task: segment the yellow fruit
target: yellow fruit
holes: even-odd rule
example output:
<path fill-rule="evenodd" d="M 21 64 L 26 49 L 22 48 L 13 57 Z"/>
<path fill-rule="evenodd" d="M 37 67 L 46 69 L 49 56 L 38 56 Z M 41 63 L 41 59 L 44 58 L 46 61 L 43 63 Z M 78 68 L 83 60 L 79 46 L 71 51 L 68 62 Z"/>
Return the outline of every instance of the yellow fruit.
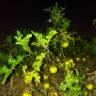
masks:
<path fill-rule="evenodd" d="M 26 92 L 25 93 L 24 92 L 22 96 L 32 96 L 30 93 Z"/>
<path fill-rule="evenodd" d="M 87 90 L 86 92 L 85 90 L 84 96 L 87 96 L 88 94 Z"/>
<path fill-rule="evenodd" d="M 46 80 L 48 79 L 48 75 L 43 75 L 43 79 Z"/>
<path fill-rule="evenodd" d="M 47 81 L 44 85 L 44 89 L 49 89 L 50 85 Z"/>
<path fill-rule="evenodd" d="M 65 61 L 66 66 L 67 65 L 71 63 L 69 61 Z"/>
<path fill-rule="evenodd" d="M 73 63 L 73 59 L 69 59 L 69 62 L 72 63 Z"/>
<path fill-rule="evenodd" d="M 58 96 L 58 93 L 57 92 L 53 92 L 49 95 L 52 96 Z"/>
<path fill-rule="evenodd" d="M 76 57 L 76 61 L 80 61 L 80 58 L 78 57 Z"/>
<path fill-rule="evenodd" d="M 94 84 L 90 83 L 86 85 L 86 88 L 89 90 L 93 90 L 93 85 Z"/>
<path fill-rule="evenodd" d="M 58 96 L 58 93 L 56 92 L 55 91 L 53 96 Z"/>
<path fill-rule="evenodd" d="M 56 66 L 51 66 L 50 69 L 50 73 L 55 74 L 57 71 L 58 70 Z"/>
<path fill-rule="evenodd" d="M 64 48 L 67 48 L 69 46 L 69 42 L 64 42 L 63 45 Z"/>
<path fill-rule="evenodd" d="M 87 58 L 82 58 L 82 62 L 83 60 L 85 63 L 86 59 Z"/>

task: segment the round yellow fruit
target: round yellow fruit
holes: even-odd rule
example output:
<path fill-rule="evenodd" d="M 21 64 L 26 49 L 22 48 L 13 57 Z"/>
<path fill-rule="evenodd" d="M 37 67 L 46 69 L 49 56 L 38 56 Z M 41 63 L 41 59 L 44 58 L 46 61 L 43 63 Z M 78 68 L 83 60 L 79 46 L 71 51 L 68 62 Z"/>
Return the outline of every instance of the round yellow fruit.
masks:
<path fill-rule="evenodd" d="M 55 74 L 57 71 L 58 70 L 56 66 L 51 66 L 50 69 L 50 73 Z"/>
<path fill-rule="evenodd" d="M 85 63 L 86 59 L 87 58 L 82 58 L 82 62 L 83 60 Z"/>
<path fill-rule="evenodd" d="M 44 83 L 44 89 L 49 89 L 50 85 L 48 82 L 46 83 Z"/>
<path fill-rule="evenodd" d="M 69 42 L 64 42 L 63 45 L 64 48 L 67 48 L 69 46 Z"/>
<path fill-rule="evenodd" d="M 26 92 L 24 92 L 22 96 L 32 96 L 30 93 Z"/>
<path fill-rule="evenodd" d="M 93 90 L 93 85 L 94 84 L 90 83 L 86 85 L 86 88 L 89 90 Z"/>

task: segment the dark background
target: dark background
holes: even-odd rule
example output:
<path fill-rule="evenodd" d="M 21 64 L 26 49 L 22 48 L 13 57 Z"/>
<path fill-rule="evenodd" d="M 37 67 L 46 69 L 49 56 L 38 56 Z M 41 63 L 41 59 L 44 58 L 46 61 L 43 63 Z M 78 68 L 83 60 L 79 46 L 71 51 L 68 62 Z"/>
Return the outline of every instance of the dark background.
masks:
<path fill-rule="evenodd" d="M 71 20 L 71 27 L 72 31 L 76 31 L 80 33 L 83 37 L 88 39 L 94 37 L 92 36 L 96 36 L 96 30 L 94 26 L 92 24 L 93 19 L 95 19 L 96 17 L 96 5 L 95 0 L 76 0 L 1 0 L 0 3 L 0 43 L 5 40 L 6 36 L 8 36 L 10 34 L 15 34 L 17 28 L 43 28 L 43 25 L 44 27 L 46 22 L 49 18 L 49 14 L 48 13 L 43 11 L 44 8 L 48 8 L 48 7 L 53 5 L 56 2 L 58 2 L 60 6 L 65 7 L 66 7 L 65 14 L 66 12 L 65 16 L 70 20 Z"/>

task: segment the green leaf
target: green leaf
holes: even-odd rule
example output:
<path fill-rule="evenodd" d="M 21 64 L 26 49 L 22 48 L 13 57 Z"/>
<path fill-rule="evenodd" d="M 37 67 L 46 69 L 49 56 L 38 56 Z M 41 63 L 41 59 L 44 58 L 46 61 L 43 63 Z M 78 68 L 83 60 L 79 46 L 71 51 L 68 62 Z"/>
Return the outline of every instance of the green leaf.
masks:
<path fill-rule="evenodd" d="M 66 81 L 62 81 L 59 86 L 59 89 L 62 91 L 66 91 L 67 86 L 65 82 Z"/>
<path fill-rule="evenodd" d="M 50 30 L 47 36 L 43 35 L 39 33 L 35 32 L 32 31 L 32 33 L 36 38 L 37 39 L 36 42 L 32 42 L 32 46 L 33 45 L 39 46 L 46 47 L 48 46 L 50 41 L 51 41 L 52 37 L 57 34 L 56 30 Z"/>
<path fill-rule="evenodd" d="M 38 72 L 34 71 L 35 70 L 28 72 L 26 72 L 27 66 L 25 64 L 22 69 L 23 69 L 24 79 L 24 80 L 26 84 L 30 84 L 32 82 L 33 78 L 36 83 L 40 83 L 40 80 L 41 78 Z"/>
<path fill-rule="evenodd" d="M 32 67 L 33 67 L 35 71 L 40 71 L 40 68 L 42 64 L 43 59 L 47 53 L 48 52 L 43 53 L 45 52 L 41 52 L 41 54 L 36 57 L 36 61 L 33 62 Z"/>
<path fill-rule="evenodd" d="M 17 64 L 17 60 L 12 57 L 11 56 L 8 60 L 8 64 L 12 66 L 16 65 Z"/>
<path fill-rule="evenodd" d="M 0 67 L 0 74 L 4 74 L 5 72 L 5 74 L 9 72 L 11 70 L 7 68 L 9 67 L 5 66 L 2 66 L 4 67 Z"/>
<path fill-rule="evenodd" d="M 30 51 L 29 44 L 29 40 L 32 36 L 32 34 L 28 34 L 24 37 L 20 32 L 21 31 L 17 31 L 17 36 L 15 36 L 16 42 L 16 44 L 22 46 L 23 49 L 29 52 Z"/>

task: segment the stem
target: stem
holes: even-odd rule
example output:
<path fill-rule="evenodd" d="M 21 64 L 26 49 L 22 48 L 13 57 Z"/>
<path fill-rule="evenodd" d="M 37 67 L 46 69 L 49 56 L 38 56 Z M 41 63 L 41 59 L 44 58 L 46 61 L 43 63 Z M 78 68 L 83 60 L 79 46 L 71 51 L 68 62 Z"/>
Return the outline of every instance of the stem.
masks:
<path fill-rule="evenodd" d="M 49 48 L 46 48 L 47 51 L 57 59 L 54 59 L 58 61 L 56 62 L 60 62 L 61 61 L 59 57 L 54 54 Z"/>

